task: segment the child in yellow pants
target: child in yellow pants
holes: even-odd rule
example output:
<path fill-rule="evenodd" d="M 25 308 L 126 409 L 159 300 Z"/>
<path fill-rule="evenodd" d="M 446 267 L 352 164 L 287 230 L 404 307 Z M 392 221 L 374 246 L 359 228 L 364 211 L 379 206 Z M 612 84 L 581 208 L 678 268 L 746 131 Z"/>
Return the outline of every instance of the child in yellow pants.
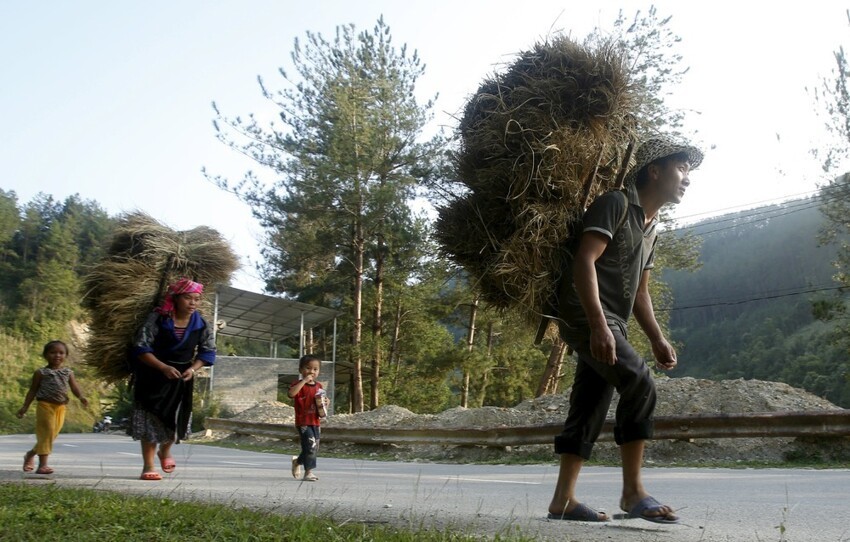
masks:
<path fill-rule="evenodd" d="M 62 366 L 68 355 L 67 345 L 61 341 L 55 340 L 47 343 L 44 347 L 42 354 L 48 365 L 35 371 L 30 389 L 27 394 L 23 406 L 17 413 L 17 418 L 22 418 L 27 411 L 33 400 L 37 400 L 35 435 L 37 439 L 36 447 L 25 453 L 23 465 L 24 472 L 32 472 L 34 468 L 34 457 L 38 455 L 39 463 L 36 474 L 52 474 L 53 470 L 48 464 L 48 457 L 52 451 L 52 446 L 64 423 L 66 405 L 69 401 L 68 392 L 69 388 L 84 406 L 88 406 L 88 401 L 82 394 L 71 369 Z"/>

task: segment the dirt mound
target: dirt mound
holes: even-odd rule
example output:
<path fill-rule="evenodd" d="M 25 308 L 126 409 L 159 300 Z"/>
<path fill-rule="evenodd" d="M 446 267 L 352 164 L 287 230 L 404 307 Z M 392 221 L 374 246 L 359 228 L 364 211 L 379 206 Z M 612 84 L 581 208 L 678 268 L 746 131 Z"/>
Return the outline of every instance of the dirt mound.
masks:
<path fill-rule="evenodd" d="M 657 416 L 829 410 L 841 410 L 836 405 L 802 390 L 781 383 L 742 379 L 721 381 L 686 378 L 658 378 L 657 383 L 658 395 Z M 686 441 L 654 441 L 648 444 L 646 458 L 648 464 L 739 462 L 779 462 L 797 459 L 850 461 L 850 438 L 814 439 L 776 438 L 697 439 Z M 525 401 L 513 408 L 484 407 L 480 408 L 453 408 L 436 415 L 419 415 L 399 406 L 386 406 L 362 413 L 333 415 L 323 425 L 327 427 L 460 428 L 504 427 L 562 422 L 567 415 L 569 390 L 563 394 L 550 395 Z M 322 447 L 327 451 L 389 455 L 399 460 L 474 461 L 508 459 L 512 454 L 538 458 L 542 461 L 554 459 L 551 446 L 524 446 L 509 448 L 452 447 L 420 445 L 400 446 L 367 446 L 325 442 Z M 285 403 L 265 402 L 238 414 L 234 419 L 256 422 L 294 424 L 294 409 Z M 600 461 L 616 461 L 619 453 L 614 443 L 598 443 L 593 456 Z M 608 416 L 613 418 L 616 405 L 616 396 Z"/>

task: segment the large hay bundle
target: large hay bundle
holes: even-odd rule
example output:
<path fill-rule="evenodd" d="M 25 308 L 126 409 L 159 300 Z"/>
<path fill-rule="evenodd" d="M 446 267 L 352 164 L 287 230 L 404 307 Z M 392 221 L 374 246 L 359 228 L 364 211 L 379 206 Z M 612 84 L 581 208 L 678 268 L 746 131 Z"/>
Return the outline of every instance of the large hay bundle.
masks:
<path fill-rule="evenodd" d="M 635 104 L 622 51 L 612 42 L 579 45 L 564 36 L 525 51 L 503 74 L 497 74 L 485 81 L 468 103 L 459 126 L 460 145 L 453 162 L 458 180 L 468 189 L 466 193 L 440 209 L 435 231 L 443 254 L 468 270 L 485 301 L 500 309 L 515 309 L 527 316 L 539 315 L 557 280 L 570 224 L 580 217 L 589 198 L 616 185 L 629 158 L 627 150 L 634 137 Z"/>
<path fill-rule="evenodd" d="M 138 212 L 127 215 L 120 220 L 107 254 L 83 279 L 83 305 L 90 313 L 91 334 L 83 351 L 84 362 L 94 367 L 99 375 L 110 383 L 128 377 L 127 352 L 133 338 L 147 316 L 162 300 L 168 285 L 182 276 L 204 284 L 206 291 L 211 292 L 218 284 L 227 283 L 238 266 L 238 258 L 216 230 L 203 226 L 185 231 L 174 231 L 143 213 Z M 205 296 L 206 309 L 201 311 L 209 315 L 209 298 Z"/>

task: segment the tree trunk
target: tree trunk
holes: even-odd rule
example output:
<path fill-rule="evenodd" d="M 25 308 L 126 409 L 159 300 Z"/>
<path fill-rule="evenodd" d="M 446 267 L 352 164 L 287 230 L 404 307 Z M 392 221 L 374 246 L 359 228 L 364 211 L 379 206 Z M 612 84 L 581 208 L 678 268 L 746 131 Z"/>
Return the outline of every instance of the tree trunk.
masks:
<path fill-rule="evenodd" d="M 484 405 L 486 395 L 486 391 L 488 387 L 489 375 L 492 369 L 488 368 L 483 373 L 481 381 L 481 386 L 479 392 L 479 399 L 478 403 L 479 407 L 483 407 Z M 494 323 L 492 320 L 488 323 L 487 346 L 487 356 L 489 359 L 492 355 L 492 351 L 495 337 L 494 328 Z"/>
<path fill-rule="evenodd" d="M 388 358 L 389 362 L 394 366 L 394 372 L 393 385 L 397 384 L 400 370 L 400 356 L 398 350 L 399 346 L 400 328 L 402 317 L 402 311 L 401 298 L 399 297 L 396 301 L 395 313 L 393 325 L 393 329 Z"/>
<path fill-rule="evenodd" d="M 351 341 L 352 348 L 350 355 L 352 366 L 352 413 L 362 412 L 364 408 L 362 373 L 362 356 L 360 351 L 362 335 L 362 299 L 364 252 L 364 243 L 362 231 L 362 225 L 358 216 L 353 227 L 353 257 L 354 271 L 352 287 L 353 317 L 353 325 Z"/>
<path fill-rule="evenodd" d="M 383 294 L 384 272 L 384 239 L 379 234 L 376 255 L 375 292 L 374 319 L 372 329 L 372 338 L 373 346 L 372 359 L 370 407 L 374 410 L 379 407 L 379 394 L 380 372 L 382 360 L 382 310 Z"/>
<path fill-rule="evenodd" d="M 467 340 L 467 351 L 472 352 L 474 346 L 475 326 L 479 301 L 479 296 L 476 294 L 471 305 L 470 315 Z M 470 371 L 468 367 L 464 366 L 463 373 L 463 378 L 461 394 L 461 406 L 465 408 L 468 407 L 470 376 Z"/>
<path fill-rule="evenodd" d="M 564 357 L 567 347 L 566 343 L 561 338 L 557 334 L 553 340 L 553 344 L 544 373 L 540 380 L 536 393 L 536 398 L 546 394 L 551 394 L 556 392 L 560 373 Z"/>

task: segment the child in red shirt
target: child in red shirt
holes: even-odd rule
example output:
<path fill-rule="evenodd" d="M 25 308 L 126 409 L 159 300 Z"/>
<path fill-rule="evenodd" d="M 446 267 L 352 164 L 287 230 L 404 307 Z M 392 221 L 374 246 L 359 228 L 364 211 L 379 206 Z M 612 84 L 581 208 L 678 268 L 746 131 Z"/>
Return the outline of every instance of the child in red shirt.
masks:
<path fill-rule="evenodd" d="M 300 378 L 291 384 L 288 395 L 293 400 L 295 412 L 295 424 L 299 432 L 301 447 L 301 455 L 292 457 L 292 474 L 295 479 L 300 477 L 302 464 L 305 469 L 303 481 L 315 481 L 319 479 L 313 472 L 316 467 L 317 459 L 317 454 L 320 438 L 320 418 L 325 417 L 327 399 L 322 386 L 317 379 L 320 371 L 321 361 L 318 357 L 311 355 L 306 355 L 299 359 L 299 368 Z"/>

